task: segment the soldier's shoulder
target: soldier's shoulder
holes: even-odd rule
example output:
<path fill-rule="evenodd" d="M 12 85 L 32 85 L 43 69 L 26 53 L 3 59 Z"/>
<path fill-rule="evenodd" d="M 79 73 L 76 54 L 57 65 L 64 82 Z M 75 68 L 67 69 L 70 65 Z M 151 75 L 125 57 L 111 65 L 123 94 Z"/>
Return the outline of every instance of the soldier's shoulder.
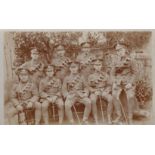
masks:
<path fill-rule="evenodd" d="M 83 60 L 83 54 L 81 53 L 79 53 L 76 58 L 76 61 L 80 61 Z"/>
<path fill-rule="evenodd" d="M 68 75 L 64 77 L 64 80 L 68 80 L 72 78 L 70 77 L 72 76 Z"/>
<path fill-rule="evenodd" d="M 25 62 L 19 67 L 23 68 L 28 67 L 31 65 L 31 60 L 29 60 Z"/>
<path fill-rule="evenodd" d="M 51 64 L 55 66 L 59 66 L 62 62 L 61 62 L 60 58 L 55 58 L 57 57 L 53 58 Z"/>
<path fill-rule="evenodd" d="M 32 60 L 29 60 L 24 63 L 25 64 L 31 64 Z"/>
<path fill-rule="evenodd" d="M 88 78 L 84 76 L 80 74 L 79 74 L 79 78 L 83 80 L 86 80 Z"/>
<path fill-rule="evenodd" d="M 71 58 L 67 56 L 65 56 L 65 59 L 68 63 L 72 62 Z"/>
<path fill-rule="evenodd" d="M 18 88 L 19 84 L 20 83 L 16 81 L 16 82 L 13 83 L 12 87 L 14 90 Z"/>
<path fill-rule="evenodd" d="M 31 80 L 29 80 L 27 85 L 27 89 L 28 88 L 36 87 L 36 84 Z"/>
<path fill-rule="evenodd" d="M 61 81 L 58 77 L 54 76 L 54 80 L 57 82 L 60 82 Z"/>
<path fill-rule="evenodd" d="M 43 77 L 40 81 L 40 83 L 44 83 L 47 82 L 47 78 L 45 77 Z"/>
<path fill-rule="evenodd" d="M 90 78 L 96 76 L 96 74 L 94 73 L 90 73 L 88 76 L 88 78 Z"/>

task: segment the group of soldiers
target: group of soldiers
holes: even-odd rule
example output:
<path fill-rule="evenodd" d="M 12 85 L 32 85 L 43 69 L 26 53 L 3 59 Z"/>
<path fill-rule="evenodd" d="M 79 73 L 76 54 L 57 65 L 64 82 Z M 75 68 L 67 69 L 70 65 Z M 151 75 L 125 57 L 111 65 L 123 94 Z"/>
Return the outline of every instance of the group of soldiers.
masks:
<path fill-rule="evenodd" d="M 54 55 L 52 59 L 50 64 L 45 65 L 40 58 L 39 50 L 36 48 L 31 49 L 31 60 L 22 64 L 16 71 L 17 76 L 18 74 L 19 82 L 15 83 L 12 89 L 12 93 L 10 99 L 10 105 L 8 111 L 8 115 L 9 119 L 18 114 L 18 117 L 20 117 L 20 124 L 26 124 L 26 119 L 24 113 L 25 109 L 34 108 L 35 110 L 35 124 L 40 124 L 42 119 L 45 124 L 49 124 L 49 116 L 48 109 L 51 104 L 55 104 L 58 108 L 59 124 L 63 124 L 64 116 L 66 116 L 70 124 L 74 124 L 75 122 L 73 115 L 72 108 L 74 104 L 79 103 L 84 104 L 85 108 L 83 114 L 83 124 L 89 124 L 89 117 L 92 112 L 95 124 L 99 124 L 98 111 L 97 104 L 98 100 L 102 100 L 106 101 L 107 105 L 107 120 L 108 124 L 115 124 L 119 123 L 124 115 L 126 121 L 131 124 L 133 119 L 135 99 L 135 76 L 134 71 L 132 67 L 132 61 L 129 53 L 126 44 L 120 42 L 116 44 L 114 54 L 117 60 L 108 72 L 103 65 L 104 61 L 103 57 L 97 56 L 95 50 L 99 50 L 102 54 L 104 51 L 96 49 L 92 49 L 88 42 L 84 42 L 81 46 L 81 50 L 74 59 L 66 56 L 66 51 L 64 46 L 60 45 L 56 46 L 54 51 Z M 126 94 L 127 98 L 127 113 L 124 109 L 120 99 L 120 95 L 123 90 Z"/>

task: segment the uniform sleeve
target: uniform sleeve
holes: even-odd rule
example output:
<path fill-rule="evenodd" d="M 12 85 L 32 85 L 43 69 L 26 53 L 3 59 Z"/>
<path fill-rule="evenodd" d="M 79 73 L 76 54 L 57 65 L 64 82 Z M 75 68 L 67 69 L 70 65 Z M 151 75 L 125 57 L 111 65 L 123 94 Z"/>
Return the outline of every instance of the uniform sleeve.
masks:
<path fill-rule="evenodd" d="M 34 83 L 32 86 L 32 98 L 29 100 L 34 103 L 34 102 L 38 101 L 39 97 L 38 89 L 36 85 Z"/>
<path fill-rule="evenodd" d="M 92 75 L 89 75 L 88 78 L 88 88 L 90 92 L 93 92 L 97 89 L 92 88 L 91 83 Z"/>
<path fill-rule="evenodd" d="M 37 86 L 34 84 L 33 84 L 32 88 L 32 92 L 33 96 L 38 96 L 39 94 Z"/>
<path fill-rule="evenodd" d="M 28 62 L 26 62 L 20 66 L 20 68 L 24 68 L 28 69 Z"/>
<path fill-rule="evenodd" d="M 61 96 L 62 90 L 62 84 L 60 79 L 57 80 L 58 86 L 58 91 L 56 95 L 59 96 Z"/>
<path fill-rule="evenodd" d="M 11 92 L 11 98 L 17 98 L 17 85 L 13 85 Z"/>
<path fill-rule="evenodd" d="M 58 87 L 59 91 L 61 91 L 62 85 L 61 81 L 62 80 L 58 79 Z"/>
<path fill-rule="evenodd" d="M 10 95 L 11 99 L 11 103 L 14 104 L 12 105 L 16 107 L 19 103 L 18 97 L 17 94 L 17 85 L 13 85 L 11 93 L 11 97 Z"/>
<path fill-rule="evenodd" d="M 44 86 L 45 88 L 44 81 L 42 79 L 39 84 L 39 94 L 41 98 L 46 98 L 47 97 L 47 93 L 45 92 L 44 91 Z"/>
<path fill-rule="evenodd" d="M 90 87 L 91 83 L 91 75 L 89 75 L 88 78 L 88 84 Z"/>
<path fill-rule="evenodd" d="M 107 85 L 112 85 L 112 77 L 111 79 L 110 75 L 106 74 L 105 76 L 106 76 Z"/>
<path fill-rule="evenodd" d="M 115 55 L 114 54 L 112 60 L 113 62 L 112 63 L 110 75 L 112 80 L 116 79 L 115 78 L 116 66 L 119 66 L 120 61 L 119 63 L 120 59 L 119 61 L 119 56 Z"/>
<path fill-rule="evenodd" d="M 84 91 L 87 93 L 89 93 L 89 85 L 86 79 L 86 77 L 85 79 L 82 75 L 81 79 L 82 78 L 83 85 L 84 87 Z"/>
<path fill-rule="evenodd" d="M 41 65 L 39 69 L 39 71 L 43 72 L 44 68 L 44 66 L 45 66 L 42 62 Z"/>
<path fill-rule="evenodd" d="M 130 56 L 130 62 L 131 60 L 130 65 L 131 68 L 129 69 L 131 70 L 131 74 L 129 78 L 130 83 L 134 84 L 135 83 L 136 75 L 136 62 L 133 58 L 132 60 Z"/>
<path fill-rule="evenodd" d="M 64 81 L 63 82 L 62 89 L 62 93 L 64 97 L 66 97 L 68 93 L 67 85 L 68 77 L 65 77 Z"/>

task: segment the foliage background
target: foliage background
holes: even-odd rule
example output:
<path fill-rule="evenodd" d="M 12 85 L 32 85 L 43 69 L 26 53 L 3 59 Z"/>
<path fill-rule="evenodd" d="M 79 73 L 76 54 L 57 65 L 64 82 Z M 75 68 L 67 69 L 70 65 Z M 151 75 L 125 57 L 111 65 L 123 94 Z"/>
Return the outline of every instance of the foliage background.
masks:
<path fill-rule="evenodd" d="M 8 33 L 8 37 L 6 40 L 6 45 L 5 47 L 7 56 L 6 61 L 9 60 L 9 62 L 6 62 L 7 66 L 6 71 L 7 83 L 9 83 L 8 81 L 13 81 L 9 79 L 15 77 L 13 69 L 21 65 L 26 61 L 30 59 L 30 52 L 31 48 L 36 47 L 40 51 L 42 60 L 45 64 L 50 62 L 54 53 L 54 48 L 59 44 L 64 45 L 68 56 L 72 56 L 77 54 L 81 48 L 80 44 L 83 42 L 89 42 L 93 48 L 99 48 L 103 50 L 103 52 L 110 54 L 114 52 L 115 44 L 118 42 L 123 42 L 127 45 L 129 52 L 136 51 L 144 51 L 144 53 L 147 53 L 146 48 L 150 42 L 151 38 L 151 32 L 147 31 L 140 32 L 132 31 L 118 31 L 94 32 L 90 32 L 70 31 L 68 32 L 12 32 Z M 145 60 L 138 60 L 136 67 L 137 70 L 136 97 L 139 102 L 147 101 L 151 100 L 152 94 L 151 79 L 150 81 L 151 71 L 151 67 L 145 66 Z M 10 84 L 8 84 L 9 86 L 6 90 L 9 92 L 10 88 Z M 12 47 L 12 49 L 9 48 Z M 11 71 L 11 77 L 10 73 Z"/>

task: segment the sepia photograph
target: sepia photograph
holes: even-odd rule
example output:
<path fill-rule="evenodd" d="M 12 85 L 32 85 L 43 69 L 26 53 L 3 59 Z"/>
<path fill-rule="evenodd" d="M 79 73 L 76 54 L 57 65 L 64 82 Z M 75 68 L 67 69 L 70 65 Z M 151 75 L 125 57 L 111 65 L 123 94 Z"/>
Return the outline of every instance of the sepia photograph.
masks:
<path fill-rule="evenodd" d="M 151 57 L 152 47 L 152 31 L 124 30 L 87 30 L 81 31 L 76 30 L 64 31 L 65 30 L 54 31 L 50 30 L 46 31 L 34 31 L 7 31 L 3 33 L 4 55 L 4 113 L 4 123 L 8 125 L 96 125 L 150 125 L 155 123 L 152 117 L 153 110 L 152 99 L 153 94 L 152 73 L 152 61 Z"/>

